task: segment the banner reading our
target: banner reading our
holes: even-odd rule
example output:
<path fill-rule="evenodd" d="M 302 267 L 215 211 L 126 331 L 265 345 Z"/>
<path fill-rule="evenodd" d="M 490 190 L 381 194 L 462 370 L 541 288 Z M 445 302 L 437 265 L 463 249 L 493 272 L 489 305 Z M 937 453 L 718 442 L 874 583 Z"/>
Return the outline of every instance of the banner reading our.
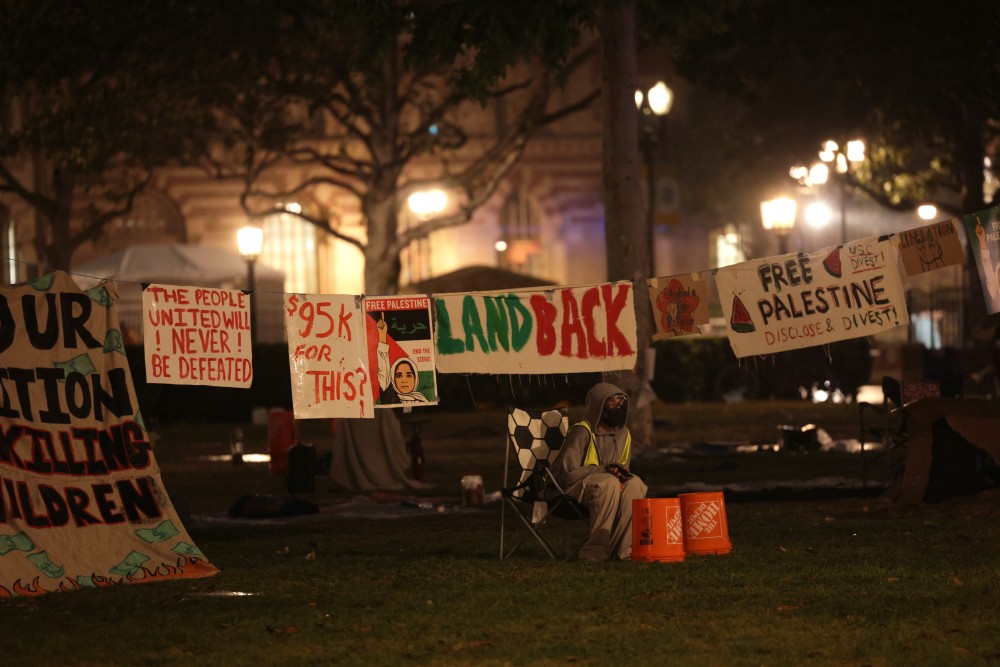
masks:
<path fill-rule="evenodd" d="M 532 374 L 586 372 L 631 369 L 635 366 L 637 343 L 633 285 L 628 281 L 589 286 L 503 292 L 435 295 L 437 368 L 440 372 L 451 373 L 469 372 L 474 373 Z"/>
<path fill-rule="evenodd" d="M 137 402 L 114 303 L 117 293 L 110 283 L 82 292 L 68 275 L 59 271 L 22 285 L 0 289 L 0 511 L 0 598 L 172 579 L 212 576 L 218 572 L 194 543 L 169 500 Z"/>

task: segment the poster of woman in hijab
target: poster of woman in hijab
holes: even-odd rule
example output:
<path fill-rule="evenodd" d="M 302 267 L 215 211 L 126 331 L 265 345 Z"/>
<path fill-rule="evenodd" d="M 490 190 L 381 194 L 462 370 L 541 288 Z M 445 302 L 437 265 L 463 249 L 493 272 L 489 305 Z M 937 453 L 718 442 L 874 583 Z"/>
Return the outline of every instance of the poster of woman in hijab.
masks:
<path fill-rule="evenodd" d="M 378 370 L 372 374 L 372 387 L 376 407 L 405 407 L 434 405 L 438 403 L 429 298 L 422 297 L 372 297 L 365 300 L 366 323 L 370 368 Z"/>

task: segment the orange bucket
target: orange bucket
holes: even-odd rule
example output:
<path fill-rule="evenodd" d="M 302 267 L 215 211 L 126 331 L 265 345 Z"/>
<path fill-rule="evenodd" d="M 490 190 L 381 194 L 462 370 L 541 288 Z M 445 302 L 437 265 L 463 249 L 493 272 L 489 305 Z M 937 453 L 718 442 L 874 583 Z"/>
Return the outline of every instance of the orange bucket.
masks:
<path fill-rule="evenodd" d="M 683 561 L 685 557 L 680 500 L 673 498 L 633 499 L 632 532 L 632 560 L 643 562 L 655 561 L 666 562 Z"/>
<path fill-rule="evenodd" d="M 679 494 L 683 522 L 683 540 L 686 553 L 717 555 L 731 553 L 732 547 L 729 539 L 723 492 L 702 492 Z"/>

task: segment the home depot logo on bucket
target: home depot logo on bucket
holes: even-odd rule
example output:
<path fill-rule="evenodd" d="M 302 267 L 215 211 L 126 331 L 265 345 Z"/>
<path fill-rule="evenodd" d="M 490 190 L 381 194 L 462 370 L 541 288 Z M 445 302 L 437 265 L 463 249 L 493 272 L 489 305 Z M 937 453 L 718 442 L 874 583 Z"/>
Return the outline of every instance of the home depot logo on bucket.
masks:
<path fill-rule="evenodd" d="M 708 492 L 704 493 L 679 494 L 683 524 L 683 536 L 684 548 L 687 553 L 704 554 L 729 554 L 732 548 L 729 538 L 723 496 L 722 492 Z"/>
<path fill-rule="evenodd" d="M 648 499 L 633 499 L 633 540 L 632 561 L 657 561 L 664 562 L 683 561 L 685 557 L 682 533 L 682 525 L 680 500 L 658 498 Z"/>

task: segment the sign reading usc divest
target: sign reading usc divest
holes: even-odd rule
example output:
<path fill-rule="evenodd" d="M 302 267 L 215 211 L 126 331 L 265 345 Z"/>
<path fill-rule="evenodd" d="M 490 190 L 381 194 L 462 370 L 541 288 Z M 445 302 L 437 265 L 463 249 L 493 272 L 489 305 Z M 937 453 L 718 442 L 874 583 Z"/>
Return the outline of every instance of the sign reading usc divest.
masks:
<path fill-rule="evenodd" d="M 209 576 L 218 573 L 194 544 L 167 497 L 139 410 L 118 324 L 113 287 L 104 284 L 82 293 L 69 276 L 59 271 L 27 284 L 0 289 L 0 476 L 0 598 L 176 578 Z"/>
<path fill-rule="evenodd" d="M 637 345 L 633 290 L 631 281 L 622 281 L 590 286 L 504 292 L 435 295 L 437 368 L 441 372 L 501 373 L 510 374 L 564 373 L 630 369 L 635 366 Z"/>

